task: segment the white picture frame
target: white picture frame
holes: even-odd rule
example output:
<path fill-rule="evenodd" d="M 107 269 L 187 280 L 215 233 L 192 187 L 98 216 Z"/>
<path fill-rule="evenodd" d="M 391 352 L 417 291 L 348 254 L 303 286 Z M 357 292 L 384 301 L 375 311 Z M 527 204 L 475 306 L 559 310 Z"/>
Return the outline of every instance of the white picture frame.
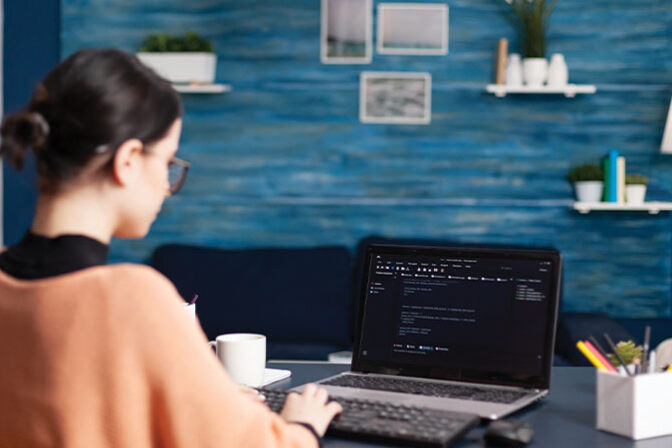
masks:
<path fill-rule="evenodd" d="M 365 123 L 410 124 L 429 124 L 431 120 L 431 74 L 424 72 L 361 72 L 360 77 L 360 122 Z"/>
<path fill-rule="evenodd" d="M 437 3 L 379 3 L 378 7 L 377 22 L 377 52 L 381 54 L 426 55 L 448 55 L 448 29 L 449 9 L 447 4 Z"/>
<path fill-rule="evenodd" d="M 372 57 L 372 0 L 321 0 L 321 34 L 320 57 L 322 64 L 370 64 Z"/>
<path fill-rule="evenodd" d="M 666 124 L 664 129 L 663 136 L 661 144 L 661 153 L 668 154 L 672 154 L 672 101 L 671 99 L 666 122 Z"/>

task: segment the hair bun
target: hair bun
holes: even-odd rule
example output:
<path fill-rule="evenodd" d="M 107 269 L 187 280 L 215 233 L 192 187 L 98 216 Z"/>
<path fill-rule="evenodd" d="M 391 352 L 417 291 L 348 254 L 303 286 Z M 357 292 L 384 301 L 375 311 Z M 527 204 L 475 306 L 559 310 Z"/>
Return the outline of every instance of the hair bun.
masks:
<path fill-rule="evenodd" d="M 3 124 L 1 129 L 2 141 L 0 148 L 0 155 L 8 159 L 17 169 L 21 169 L 23 165 L 23 161 L 29 148 L 38 149 L 42 147 L 46 141 L 49 133 L 49 125 L 43 115 L 37 112 L 22 112 L 9 115 Z"/>

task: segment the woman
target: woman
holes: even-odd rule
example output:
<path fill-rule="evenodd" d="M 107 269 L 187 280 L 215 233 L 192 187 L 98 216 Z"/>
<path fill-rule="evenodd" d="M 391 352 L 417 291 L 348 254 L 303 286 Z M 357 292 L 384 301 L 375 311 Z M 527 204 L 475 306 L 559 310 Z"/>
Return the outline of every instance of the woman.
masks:
<path fill-rule="evenodd" d="M 114 49 L 89 49 L 75 53 L 46 76 L 23 112 L 8 116 L 3 124 L 0 154 L 20 169 L 29 147 L 35 152 L 40 192 L 34 221 L 22 241 L 0 254 L 0 442 L 0 446 L 100 447 L 105 446 L 229 447 L 317 446 L 331 419 L 341 410 L 337 403 L 327 403 L 327 392 L 312 385 L 301 395 L 291 393 L 280 416 L 272 413 L 260 402 L 234 384 L 208 348 L 204 334 L 185 314 L 181 297 L 167 279 L 148 267 L 128 264 L 105 265 L 111 237 L 140 238 L 147 233 L 164 200 L 182 186 L 188 164 L 175 158 L 181 131 L 182 102 L 171 86 L 132 56 Z"/>

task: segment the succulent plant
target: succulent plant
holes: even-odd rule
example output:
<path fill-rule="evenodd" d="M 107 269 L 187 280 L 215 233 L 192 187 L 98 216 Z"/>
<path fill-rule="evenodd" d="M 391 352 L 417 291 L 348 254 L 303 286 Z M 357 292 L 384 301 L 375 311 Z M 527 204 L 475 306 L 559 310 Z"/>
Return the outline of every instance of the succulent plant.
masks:
<path fill-rule="evenodd" d="M 200 35 L 193 31 L 189 31 L 183 36 L 179 36 L 166 33 L 162 34 L 153 34 L 144 39 L 141 48 L 141 52 L 206 52 L 210 53 L 214 51 L 211 43 Z"/>
<path fill-rule="evenodd" d="M 616 344 L 616 349 L 619 354 L 623 360 L 626 364 L 630 364 L 636 359 L 642 360 L 642 353 L 643 349 L 641 345 L 636 345 L 633 341 L 629 340 L 630 341 L 621 341 Z M 615 366 L 619 366 L 620 364 L 617 357 L 612 353 L 607 354 L 609 361 Z"/>
<path fill-rule="evenodd" d="M 626 185 L 645 185 L 648 183 L 648 179 L 646 176 L 639 174 L 629 174 L 631 175 L 626 175 L 625 181 Z"/>
<path fill-rule="evenodd" d="M 597 164 L 593 163 L 584 163 L 579 165 L 578 165 L 571 168 L 568 173 L 568 180 L 573 183 L 573 182 L 590 181 L 604 181 L 604 175 L 602 167 Z"/>

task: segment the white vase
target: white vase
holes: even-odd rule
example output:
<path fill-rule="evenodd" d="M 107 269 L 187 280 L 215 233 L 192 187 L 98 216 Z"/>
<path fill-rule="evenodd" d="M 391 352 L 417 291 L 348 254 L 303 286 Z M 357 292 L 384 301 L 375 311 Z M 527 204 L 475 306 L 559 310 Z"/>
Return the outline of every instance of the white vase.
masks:
<path fill-rule="evenodd" d="M 516 53 L 511 53 L 508 57 L 505 75 L 506 85 L 511 86 L 517 87 L 522 86 L 523 82 L 523 71 L 521 58 L 520 54 Z"/>
<path fill-rule="evenodd" d="M 547 83 L 549 87 L 565 87 L 568 82 L 568 70 L 563 54 L 553 54 L 548 68 L 548 79 Z"/>
<path fill-rule="evenodd" d="M 546 80 L 548 73 L 548 61 L 544 58 L 525 58 L 523 62 L 525 84 L 531 87 L 542 87 Z"/>
<path fill-rule="evenodd" d="M 581 202 L 600 202 L 602 198 L 603 190 L 603 181 L 582 181 L 580 182 L 575 182 L 574 184 L 577 200 Z"/>
<path fill-rule="evenodd" d="M 647 185 L 638 185 L 634 184 L 632 185 L 626 185 L 626 200 L 628 204 L 640 204 L 644 202 L 646 191 Z"/>
<path fill-rule="evenodd" d="M 187 83 L 210 84 L 214 82 L 216 69 L 217 58 L 214 53 L 203 53 L 195 52 L 191 53 L 169 52 L 161 53 L 141 52 L 136 54 L 141 62 L 153 69 L 156 73 L 169 81 L 173 83 Z"/>

